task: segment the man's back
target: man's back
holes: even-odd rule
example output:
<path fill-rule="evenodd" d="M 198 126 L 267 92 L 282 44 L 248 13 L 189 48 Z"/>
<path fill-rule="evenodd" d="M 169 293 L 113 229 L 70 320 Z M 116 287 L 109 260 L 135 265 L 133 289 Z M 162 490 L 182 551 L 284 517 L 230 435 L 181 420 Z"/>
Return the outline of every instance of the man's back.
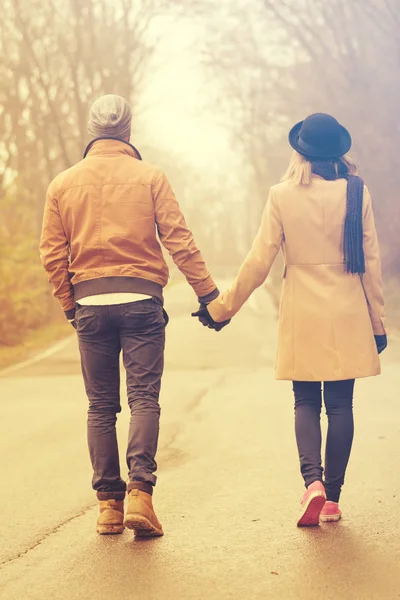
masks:
<path fill-rule="evenodd" d="M 98 140 L 91 148 L 86 158 L 70 169 L 60 174 L 51 185 L 51 192 L 57 199 L 61 219 L 70 248 L 70 270 L 73 284 L 93 278 L 114 276 L 131 277 L 148 277 L 163 287 L 167 282 L 168 272 L 156 234 L 156 219 L 153 195 L 157 181 L 164 176 L 161 171 L 137 159 L 134 148 L 128 144 L 117 140 Z"/>
<path fill-rule="evenodd" d="M 76 165 L 57 176 L 48 189 L 42 232 L 41 259 L 55 287 L 55 293 L 65 311 L 72 309 L 73 303 L 89 296 L 107 293 L 139 293 L 162 299 L 162 291 L 168 280 L 168 271 L 157 235 L 200 299 L 218 292 L 184 219 L 178 203 L 166 177 L 162 171 L 141 161 L 134 147 L 125 141 L 113 139 L 96 139 L 90 146 L 86 157 Z"/>
<path fill-rule="evenodd" d="M 160 415 L 159 396 L 164 363 L 165 329 L 168 318 L 163 306 L 163 288 L 168 280 L 168 269 L 163 257 L 157 234 L 202 303 L 207 303 L 219 294 L 190 232 L 166 176 L 160 170 L 143 163 L 137 151 L 129 143 L 131 128 L 131 109 L 125 98 L 108 94 L 96 100 L 90 111 L 88 130 L 92 140 L 82 161 L 57 177 L 49 186 L 45 207 L 40 248 L 41 259 L 61 306 L 77 331 L 86 392 L 89 400 L 88 423 L 88 442 L 93 471 L 92 485 L 99 501 L 100 514 L 96 524 L 99 534 L 121 533 L 126 525 L 139 536 L 158 536 L 164 533 L 152 506 Z M 126 373 L 127 393 L 131 416 L 126 457 L 129 470 L 128 484 L 121 478 L 119 456 L 115 425 L 120 406 L 120 356 L 122 352 Z M 127 511 L 124 516 L 124 499 L 127 490 L 129 497 Z"/>

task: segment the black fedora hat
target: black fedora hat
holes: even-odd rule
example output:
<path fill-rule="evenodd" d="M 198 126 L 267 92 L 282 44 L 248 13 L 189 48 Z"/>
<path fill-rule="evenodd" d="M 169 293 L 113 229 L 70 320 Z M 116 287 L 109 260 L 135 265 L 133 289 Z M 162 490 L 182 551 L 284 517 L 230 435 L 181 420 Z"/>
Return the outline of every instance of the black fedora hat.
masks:
<path fill-rule="evenodd" d="M 316 113 L 309 116 L 303 121 L 296 124 L 289 133 L 289 143 L 296 151 L 308 159 L 315 160 L 326 160 L 339 158 L 345 154 L 350 150 L 352 142 L 350 134 L 334 117 L 324 113 Z"/>

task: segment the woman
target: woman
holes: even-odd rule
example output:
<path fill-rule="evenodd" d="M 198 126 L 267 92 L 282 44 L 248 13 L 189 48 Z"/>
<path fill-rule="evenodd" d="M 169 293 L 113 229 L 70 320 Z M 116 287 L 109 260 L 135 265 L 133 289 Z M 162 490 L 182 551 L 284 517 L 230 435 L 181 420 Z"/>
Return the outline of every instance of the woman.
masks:
<path fill-rule="evenodd" d="M 321 521 L 335 521 L 340 519 L 339 499 L 353 440 L 353 420 L 352 403 L 355 378 L 372 376 L 381 373 L 378 354 L 387 346 L 379 251 L 369 191 L 356 174 L 355 166 L 346 155 L 351 146 L 350 133 L 332 117 L 325 114 L 313 114 L 293 127 L 288 139 L 295 151 L 288 169 L 281 183 L 272 187 L 257 237 L 231 288 L 198 313 L 203 322 L 219 330 L 227 320 L 234 316 L 256 288 L 264 282 L 278 252 L 282 248 L 285 261 L 279 319 L 279 337 L 276 370 L 277 379 L 292 380 L 295 399 L 295 429 L 302 475 L 306 486 L 298 525 L 316 525 Z M 321 464 L 321 381 L 328 420 L 328 428 L 324 471 Z"/>

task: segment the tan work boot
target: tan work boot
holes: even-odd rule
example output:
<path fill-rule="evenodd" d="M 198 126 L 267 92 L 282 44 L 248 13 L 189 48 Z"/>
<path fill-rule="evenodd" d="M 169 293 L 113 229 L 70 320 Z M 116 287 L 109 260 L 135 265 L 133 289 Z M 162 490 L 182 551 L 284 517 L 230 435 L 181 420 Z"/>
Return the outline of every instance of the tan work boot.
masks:
<path fill-rule="evenodd" d="M 128 507 L 124 521 L 124 525 L 128 528 L 134 530 L 135 535 L 139 537 L 148 537 L 163 536 L 163 529 L 155 514 L 152 503 L 152 496 L 149 494 L 140 490 L 135 489 L 130 491 L 128 498 Z"/>
<path fill-rule="evenodd" d="M 124 528 L 123 520 L 124 520 L 124 500 L 107 499 L 109 500 L 100 500 L 100 514 L 97 521 L 97 532 L 100 534 L 119 534 L 123 532 Z"/>

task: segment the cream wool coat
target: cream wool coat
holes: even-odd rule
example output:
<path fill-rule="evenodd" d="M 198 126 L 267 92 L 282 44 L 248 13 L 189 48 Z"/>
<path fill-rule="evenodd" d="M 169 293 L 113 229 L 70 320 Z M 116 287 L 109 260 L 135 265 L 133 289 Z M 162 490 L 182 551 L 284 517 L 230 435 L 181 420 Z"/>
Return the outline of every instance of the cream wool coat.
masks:
<path fill-rule="evenodd" d="M 373 334 L 386 334 L 379 249 L 369 191 L 364 187 L 363 208 L 363 225 L 366 272 L 363 276 L 346 274 L 342 248 L 344 223 L 346 210 L 346 180 L 327 181 L 318 176 L 313 176 L 311 184 L 295 186 L 285 182 L 272 187 L 256 239 L 231 288 L 207 306 L 215 321 L 222 321 L 234 316 L 256 288 L 264 282 L 281 247 L 285 261 L 283 284 L 279 315 L 279 326 L 276 379 L 310 381 L 333 381 L 372 376 L 380 373 L 380 363 Z"/>

